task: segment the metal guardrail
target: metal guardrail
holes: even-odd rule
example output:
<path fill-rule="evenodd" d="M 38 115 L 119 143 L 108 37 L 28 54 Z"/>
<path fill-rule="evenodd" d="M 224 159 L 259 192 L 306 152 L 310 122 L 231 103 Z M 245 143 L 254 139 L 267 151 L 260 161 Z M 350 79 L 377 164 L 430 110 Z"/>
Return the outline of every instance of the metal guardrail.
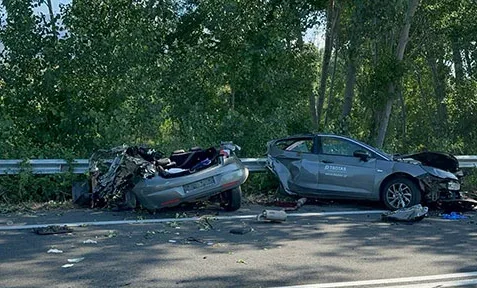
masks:
<path fill-rule="evenodd" d="M 241 162 L 248 168 L 250 172 L 264 172 L 266 171 L 266 167 L 265 167 L 267 159 L 265 158 L 240 158 Z"/>
<path fill-rule="evenodd" d="M 475 155 L 460 155 L 455 157 L 459 160 L 459 167 L 462 168 L 477 168 L 477 156 Z"/>
<path fill-rule="evenodd" d="M 26 161 L 14 159 L 15 160 L 0 160 L 0 175 L 11 175 L 18 174 L 22 171 L 30 171 L 34 174 L 56 174 L 68 172 L 71 167 L 73 174 L 82 174 L 88 172 L 88 159 L 74 159 L 70 164 L 68 161 L 61 159 L 34 159 Z M 265 171 L 266 158 L 242 158 L 240 159 L 249 170 L 251 172 L 264 172 Z"/>
<path fill-rule="evenodd" d="M 11 175 L 20 173 L 22 171 L 30 171 L 34 174 L 57 174 L 67 172 L 71 169 L 74 174 L 81 174 L 87 172 L 88 168 L 88 159 L 75 159 L 70 163 L 63 159 L 34 159 L 26 161 L 20 160 L 14 159 L 16 160 L 0 160 L 0 175 Z"/>
<path fill-rule="evenodd" d="M 55 174 L 67 172 L 71 169 L 74 174 L 81 174 L 88 171 L 88 159 L 76 159 L 69 163 L 68 161 L 61 159 L 34 159 L 29 161 L 17 160 L 0 160 L 0 175 L 11 175 L 20 173 L 21 171 L 30 170 L 34 174 Z M 251 172 L 262 172 L 266 171 L 265 165 L 266 163 L 266 158 L 242 158 L 240 159 L 249 170 Z M 459 161 L 459 166 L 462 168 L 477 168 L 477 155 L 461 155 L 456 157 Z"/>

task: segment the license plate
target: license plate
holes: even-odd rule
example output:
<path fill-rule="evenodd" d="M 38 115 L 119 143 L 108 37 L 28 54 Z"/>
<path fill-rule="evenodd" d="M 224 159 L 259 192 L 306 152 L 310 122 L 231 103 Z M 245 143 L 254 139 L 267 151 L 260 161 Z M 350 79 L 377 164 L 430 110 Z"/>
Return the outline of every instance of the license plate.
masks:
<path fill-rule="evenodd" d="M 184 190 L 186 193 L 202 188 L 215 184 L 214 178 L 212 177 L 210 177 L 205 179 L 185 185 L 184 186 Z"/>

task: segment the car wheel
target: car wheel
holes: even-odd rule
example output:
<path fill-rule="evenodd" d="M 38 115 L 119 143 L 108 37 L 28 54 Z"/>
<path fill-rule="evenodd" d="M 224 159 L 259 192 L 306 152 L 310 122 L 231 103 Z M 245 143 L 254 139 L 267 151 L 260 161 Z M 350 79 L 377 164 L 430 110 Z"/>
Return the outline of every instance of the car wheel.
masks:
<path fill-rule="evenodd" d="M 137 207 L 138 203 L 136 196 L 131 191 L 127 191 L 124 195 L 124 204 L 125 208 L 130 209 L 134 209 Z"/>
<path fill-rule="evenodd" d="M 421 203 L 421 194 L 420 190 L 414 182 L 407 178 L 401 177 L 393 179 L 386 184 L 383 190 L 382 199 L 387 208 L 391 210 L 395 210 L 412 206 Z"/>
<path fill-rule="evenodd" d="M 241 201 L 242 195 L 241 188 L 239 185 L 239 187 L 223 192 L 224 206 L 225 210 L 228 211 L 233 211 L 238 210 L 241 206 Z"/>

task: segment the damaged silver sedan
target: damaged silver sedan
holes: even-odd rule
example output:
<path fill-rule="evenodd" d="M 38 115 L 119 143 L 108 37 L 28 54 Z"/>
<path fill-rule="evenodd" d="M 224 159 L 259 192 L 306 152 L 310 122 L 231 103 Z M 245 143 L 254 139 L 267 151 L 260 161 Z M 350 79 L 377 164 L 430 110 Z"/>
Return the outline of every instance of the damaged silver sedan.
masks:
<path fill-rule="evenodd" d="M 412 206 L 422 202 L 451 201 L 457 201 L 462 199 L 461 191 L 461 179 L 463 174 L 459 167 L 458 160 L 450 154 L 431 152 L 424 152 L 406 155 L 390 155 L 359 141 L 338 135 L 311 134 L 293 136 L 268 142 L 267 146 L 268 152 L 267 167 L 278 177 L 281 190 L 291 195 L 333 199 L 357 199 L 381 201 L 391 210 Z"/>
<path fill-rule="evenodd" d="M 247 179 L 249 171 L 234 154 L 234 150 L 241 148 L 230 142 L 222 142 L 219 149 L 212 147 L 205 149 L 198 147 L 192 148 L 187 151 L 183 150 L 174 151 L 169 157 L 165 157 L 164 153 L 149 148 L 132 146 L 133 147 L 123 146 L 94 153 L 90 160 L 90 171 L 92 191 L 90 201 L 93 207 L 117 207 L 125 209 L 132 209 L 139 205 L 151 211 L 167 207 L 172 207 L 181 204 L 211 199 L 220 201 L 225 210 L 232 211 L 239 209 L 241 205 L 241 186 Z"/>

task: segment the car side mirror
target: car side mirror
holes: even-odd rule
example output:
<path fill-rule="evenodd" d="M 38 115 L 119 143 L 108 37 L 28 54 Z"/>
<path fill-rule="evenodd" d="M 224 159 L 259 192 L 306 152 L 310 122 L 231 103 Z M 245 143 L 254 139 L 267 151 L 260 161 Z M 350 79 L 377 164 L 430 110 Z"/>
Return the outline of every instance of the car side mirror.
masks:
<path fill-rule="evenodd" d="M 353 156 L 362 159 L 360 160 L 367 162 L 370 157 L 370 155 L 365 151 L 361 150 L 357 150 L 353 152 Z"/>

